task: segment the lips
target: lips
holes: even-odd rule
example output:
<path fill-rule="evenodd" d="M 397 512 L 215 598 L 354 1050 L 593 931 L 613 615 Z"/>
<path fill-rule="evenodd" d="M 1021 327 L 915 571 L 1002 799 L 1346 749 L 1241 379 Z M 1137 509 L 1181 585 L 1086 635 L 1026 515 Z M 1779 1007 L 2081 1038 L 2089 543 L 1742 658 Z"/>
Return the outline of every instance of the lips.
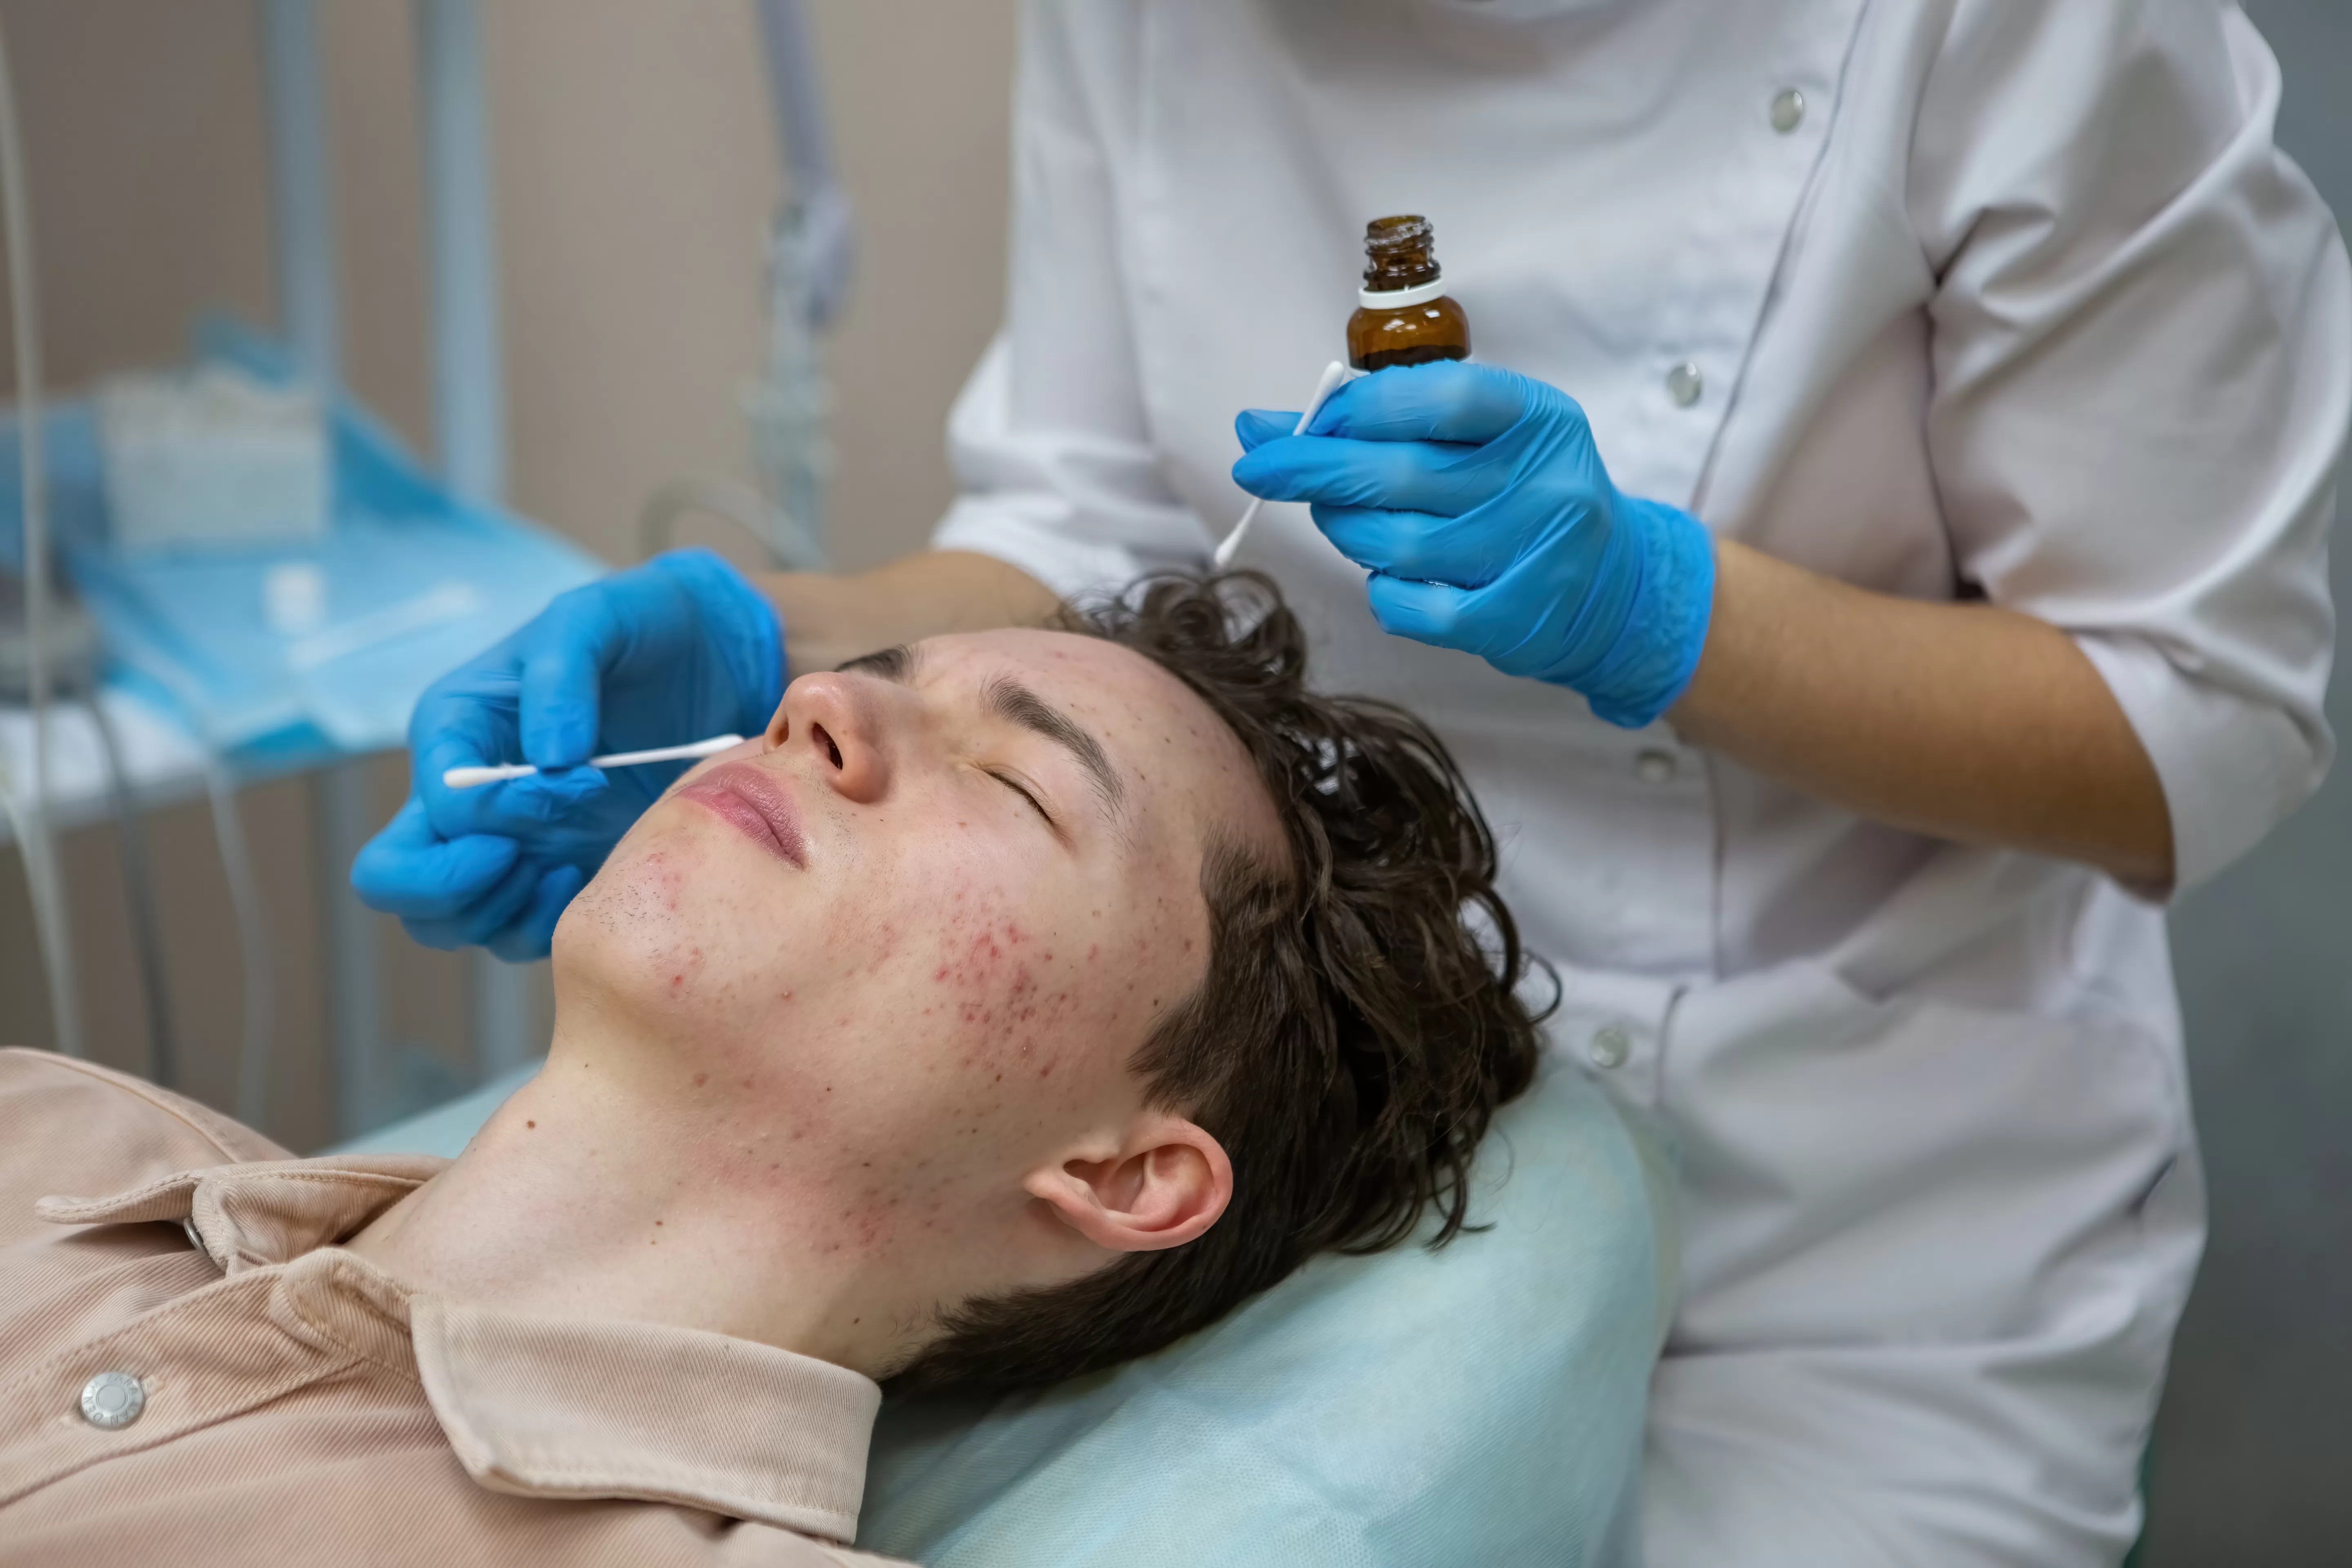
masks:
<path fill-rule="evenodd" d="M 805 868 L 806 845 L 797 812 L 785 790 L 766 772 L 747 763 L 736 762 L 722 764 L 678 793 L 678 798 L 695 802 L 730 824 L 768 853 L 796 867 Z"/>

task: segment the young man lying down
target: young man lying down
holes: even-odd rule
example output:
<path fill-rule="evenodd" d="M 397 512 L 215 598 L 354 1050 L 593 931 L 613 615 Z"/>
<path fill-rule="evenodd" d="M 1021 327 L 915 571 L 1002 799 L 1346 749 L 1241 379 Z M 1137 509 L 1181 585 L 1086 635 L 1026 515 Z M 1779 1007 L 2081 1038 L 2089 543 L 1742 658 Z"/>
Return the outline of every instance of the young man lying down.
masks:
<path fill-rule="evenodd" d="M 639 821 L 563 916 L 553 944 L 557 1016 L 547 1064 L 451 1164 L 417 1156 L 290 1160 L 255 1132 L 123 1076 L 35 1052 L 0 1052 L 0 1563 L 805 1563 L 851 1559 L 877 1384 L 1001 1388 L 1051 1382 L 1150 1352 L 1214 1320 L 1320 1249 L 1395 1245 L 1430 1211 L 1463 1222 L 1467 1164 L 1494 1110 L 1528 1085 L 1537 1049 L 1488 832 L 1437 742 L 1396 710 L 1307 693 L 1301 633 L 1263 579 L 1161 583 L 1078 632 L 1007 631 L 940 638 L 793 681 L 764 736 L 698 766 Z"/>

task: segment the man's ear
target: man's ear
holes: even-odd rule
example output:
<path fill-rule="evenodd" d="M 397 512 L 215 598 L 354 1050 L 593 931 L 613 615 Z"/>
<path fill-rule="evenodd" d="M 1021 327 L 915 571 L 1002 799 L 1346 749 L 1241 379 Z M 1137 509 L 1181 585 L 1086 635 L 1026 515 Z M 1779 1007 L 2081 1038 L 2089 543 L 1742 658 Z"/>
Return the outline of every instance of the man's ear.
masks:
<path fill-rule="evenodd" d="M 1149 1251 L 1180 1246 L 1201 1236 L 1221 1216 L 1233 1194 L 1231 1162 L 1216 1139 L 1188 1119 L 1153 1112 L 1133 1126 L 1116 1151 L 1097 1159 L 1081 1155 L 1031 1172 L 1023 1184 L 1026 1192 L 1052 1207 L 1066 1224 L 1096 1245 L 1119 1252 Z"/>

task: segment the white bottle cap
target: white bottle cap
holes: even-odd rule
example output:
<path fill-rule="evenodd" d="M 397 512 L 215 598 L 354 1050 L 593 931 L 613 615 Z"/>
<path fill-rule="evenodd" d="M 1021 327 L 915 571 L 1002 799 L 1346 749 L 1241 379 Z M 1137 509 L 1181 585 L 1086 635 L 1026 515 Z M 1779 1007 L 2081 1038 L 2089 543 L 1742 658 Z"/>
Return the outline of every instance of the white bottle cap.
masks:
<path fill-rule="evenodd" d="M 1360 301 L 1364 309 L 1376 310 L 1403 309 L 1433 301 L 1447 293 L 1442 278 L 1402 289 L 1381 290 L 1360 289 Z"/>

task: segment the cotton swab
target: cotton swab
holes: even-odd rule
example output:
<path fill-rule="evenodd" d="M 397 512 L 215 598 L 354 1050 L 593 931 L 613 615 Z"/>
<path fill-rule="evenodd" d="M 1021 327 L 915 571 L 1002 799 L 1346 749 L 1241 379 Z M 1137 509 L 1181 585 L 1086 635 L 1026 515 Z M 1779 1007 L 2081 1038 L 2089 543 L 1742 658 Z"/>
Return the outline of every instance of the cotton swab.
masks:
<path fill-rule="evenodd" d="M 742 737 L 735 734 L 723 734 L 688 744 L 592 757 L 586 765 L 604 769 L 707 757 L 742 742 Z M 541 771 L 530 764 L 502 764 L 499 765 L 454 767 L 445 771 L 441 778 L 446 788 L 462 791 L 492 783 L 530 776 Z"/>
<path fill-rule="evenodd" d="M 1316 415 L 1333 394 L 1351 377 L 1349 366 L 1335 360 L 1327 366 L 1313 396 L 1292 433 L 1296 435 L 1304 434 Z M 1230 565 L 1243 539 L 1263 505 L 1263 498 L 1254 498 L 1234 527 L 1214 550 L 1213 559 L 1216 569 L 1223 570 Z"/>

